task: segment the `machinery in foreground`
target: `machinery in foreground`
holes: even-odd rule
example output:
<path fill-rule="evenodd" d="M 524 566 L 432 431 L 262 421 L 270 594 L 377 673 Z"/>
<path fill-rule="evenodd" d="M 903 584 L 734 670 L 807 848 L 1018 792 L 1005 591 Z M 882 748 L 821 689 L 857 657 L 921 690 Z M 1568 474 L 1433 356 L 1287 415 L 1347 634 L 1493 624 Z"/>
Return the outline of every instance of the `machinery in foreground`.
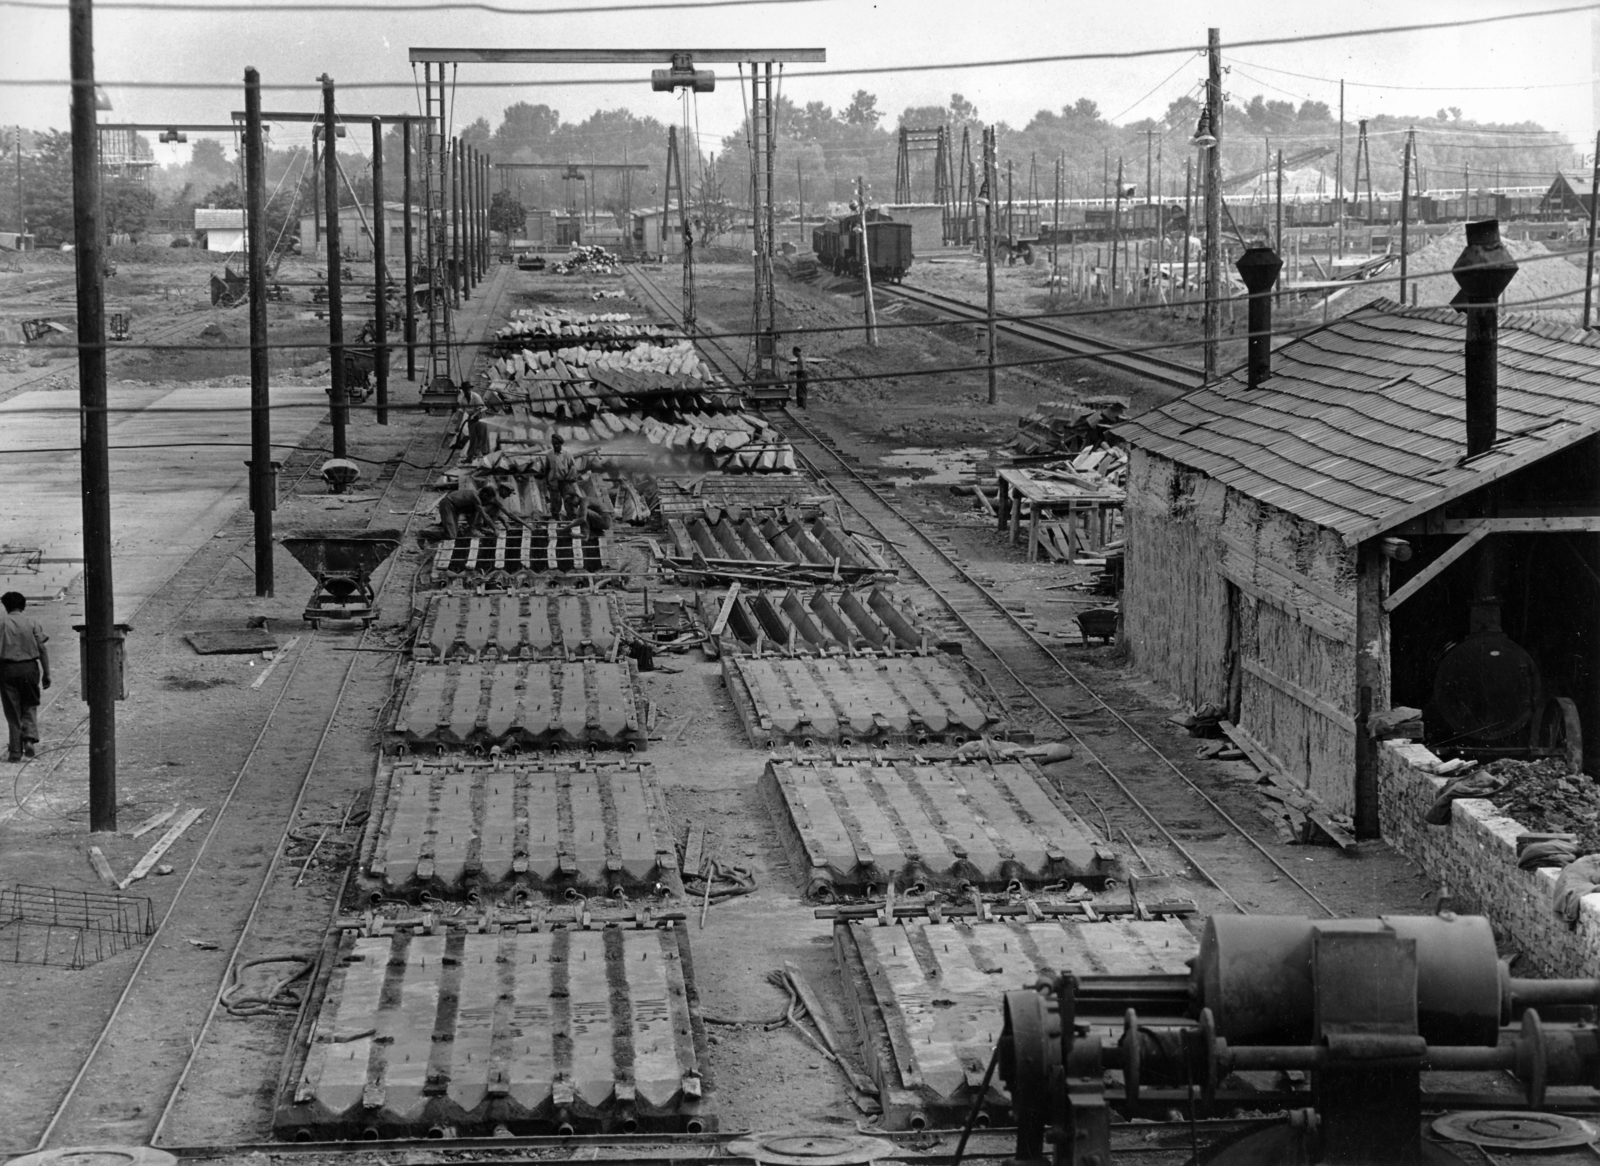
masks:
<path fill-rule="evenodd" d="M 1445 915 L 1316 921 L 1298 917 L 1216 916 L 1208 920 L 1190 975 L 1134 976 L 1065 975 L 1004 996 L 1005 1023 L 995 1061 L 1014 1103 L 1018 1165 L 1109 1166 L 1111 1118 L 1161 1118 L 1173 1110 L 1206 1116 L 1235 1107 L 1287 1110 L 1284 1124 L 1253 1133 L 1207 1159 L 1222 1166 L 1278 1163 L 1383 1164 L 1458 1162 L 1434 1140 L 1448 1139 L 1539 1148 L 1589 1143 L 1595 1132 L 1580 1122 L 1539 1112 L 1553 1108 L 1592 1108 L 1600 1081 L 1600 1033 L 1592 1023 L 1600 979 L 1540 980 L 1513 977 L 1498 957 L 1490 924 L 1483 917 Z M 1439 1074 L 1480 1074 L 1468 1090 L 1441 1092 Z M 1424 1127 L 1424 1109 L 1515 1112 L 1453 1115 Z M 1508 1096 L 1508 1075 L 1520 1084 L 1521 1097 Z M 1234 1075 L 1265 1074 L 1264 1086 Z M 1557 1101 L 1548 1091 L 1577 1085 Z"/>

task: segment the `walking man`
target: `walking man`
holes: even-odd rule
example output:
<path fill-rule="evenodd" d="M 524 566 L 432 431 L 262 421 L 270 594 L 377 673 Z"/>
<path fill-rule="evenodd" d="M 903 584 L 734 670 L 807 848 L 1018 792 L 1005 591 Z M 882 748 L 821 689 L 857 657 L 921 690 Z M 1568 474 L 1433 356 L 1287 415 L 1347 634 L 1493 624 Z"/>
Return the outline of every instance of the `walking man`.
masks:
<path fill-rule="evenodd" d="M 49 660 L 45 645 L 48 638 L 35 618 L 25 613 L 26 599 L 19 592 L 11 591 L 0 597 L 4 612 L 0 617 L 0 698 L 8 728 L 8 761 L 15 762 L 35 756 L 35 746 L 39 739 L 37 712 L 41 699 L 41 688 L 48 689 L 51 685 Z"/>

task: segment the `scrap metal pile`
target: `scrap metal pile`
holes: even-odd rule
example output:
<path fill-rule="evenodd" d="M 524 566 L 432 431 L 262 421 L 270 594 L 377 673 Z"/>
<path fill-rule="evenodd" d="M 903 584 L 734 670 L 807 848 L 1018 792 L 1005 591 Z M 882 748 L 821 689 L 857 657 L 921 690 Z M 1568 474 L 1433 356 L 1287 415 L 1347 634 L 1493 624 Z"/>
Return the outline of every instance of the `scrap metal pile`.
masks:
<path fill-rule="evenodd" d="M 577 272 L 586 272 L 608 274 L 617 272 L 620 267 L 620 258 L 606 251 L 603 247 L 596 245 L 578 246 L 565 261 L 553 265 L 550 270 L 557 274 L 569 274 Z"/>

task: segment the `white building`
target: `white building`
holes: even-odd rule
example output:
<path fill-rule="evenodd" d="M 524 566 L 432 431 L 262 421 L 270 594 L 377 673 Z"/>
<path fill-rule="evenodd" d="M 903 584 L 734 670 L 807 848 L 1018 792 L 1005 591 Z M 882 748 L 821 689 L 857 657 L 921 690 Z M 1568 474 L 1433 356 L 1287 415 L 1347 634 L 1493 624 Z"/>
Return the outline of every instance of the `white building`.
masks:
<path fill-rule="evenodd" d="M 194 214 L 194 232 L 205 234 L 207 251 L 224 253 L 241 252 L 245 249 L 245 210 L 239 209 L 196 208 Z"/>

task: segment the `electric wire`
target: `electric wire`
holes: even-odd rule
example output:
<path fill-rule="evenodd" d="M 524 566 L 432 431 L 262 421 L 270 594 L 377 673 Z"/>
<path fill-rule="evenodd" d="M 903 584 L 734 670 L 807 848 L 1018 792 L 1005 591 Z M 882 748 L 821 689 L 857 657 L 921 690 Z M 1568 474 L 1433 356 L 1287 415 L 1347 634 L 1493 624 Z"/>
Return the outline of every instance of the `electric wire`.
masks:
<path fill-rule="evenodd" d="M 1171 46 L 984 59 L 799 70 L 790 75 L 803 79 L 843 76 L 869 76 L 1098 61 L 1134 60 L 1148 57 L 1208 52 L 1208 45 L 1183 44 Z M 1600 10 L 1600 0 L 1585 3 L 1558 7 L 1427 22 L 1380 26 L 1271 37 L 1250 37 L 1229 42 L 1230 49 L 1315 43 L 1490 25 Z M 177 81 L 164 82 L 100 80 L 96 82 L 41 78 L 2 78 L 0 85 L 18 88 L 98 85 L 103 88 L 155 89 L 234 90 L 237 82 Z M 609 78 L 578 78 L 557 81 L 519 80 L 462 82 L 461 88 L 519 88 L 641 84 L 641 76 Z M 405 89 L 406 81 L 354 81 L 341 84 L 347 90 Z M 293 83 L 261 84 L 262 91 L 313 90 L 319 86 Z M 704 0 L 724 4 L 769 3 L 773 0 Z M 680 4 L 643 4 L 642 8 L 671 10 Z M 10 4 L 31 4 L 34 0 L 0 0 Z M 220 7 L 205 5 L 206 11 L 221 11 Z"/>

